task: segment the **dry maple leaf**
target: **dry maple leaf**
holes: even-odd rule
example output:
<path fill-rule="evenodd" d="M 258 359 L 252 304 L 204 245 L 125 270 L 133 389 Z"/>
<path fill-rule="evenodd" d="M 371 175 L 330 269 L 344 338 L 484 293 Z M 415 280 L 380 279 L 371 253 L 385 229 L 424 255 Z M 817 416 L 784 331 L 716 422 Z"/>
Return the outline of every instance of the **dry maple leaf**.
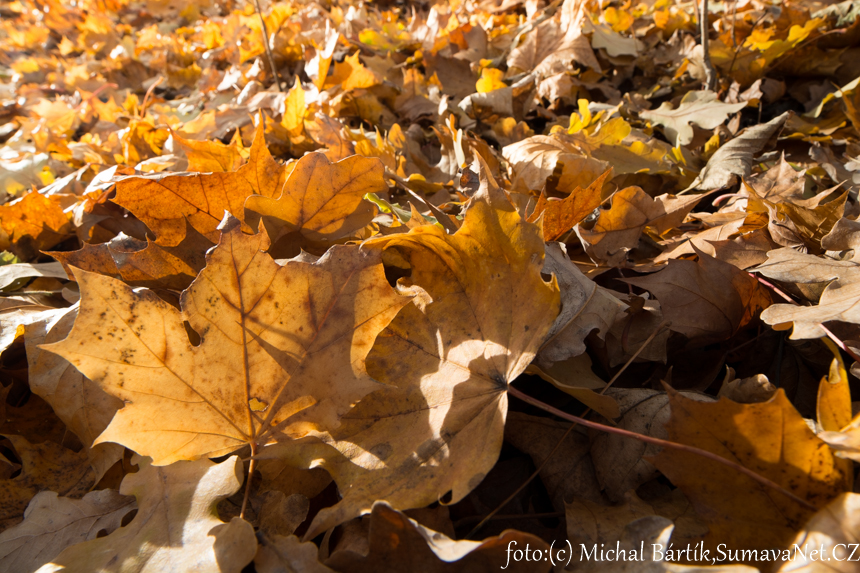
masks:
<path fill-rule="evenodd" d="M 134 499 L 120 495 L 117 491 L 107 489 L 90 492 L 79 500 L 62 497 L 51 491 L 42 491 L 33 498 L 24 513 L 24 521 L 0 534 L 0 565 L 5 573 L 28 573 L 49 562 L 67 547 L 95 538 L 103 533 L 108 534 L 119 528 L 125 515 L 136 509 Z"/>
<path fill-rule="evenodd" d="M 108 535 L 69 547 L 37 571 L 44 573 L 63 571 L 70 573 L 114 572 L 131 573 L 168 573 L 207 572 L 238 573 L 252 560 L 257 548 L 252 525 L 238 518 L 226 524 L 219 519 L 216 509 L 217 503 L 238 491 L 243 481 L 242 463 L 234 456 L 218 464 L 206 460 L 179 462 L 166 467 L 156 467 L 140 459 L 141 471 L 125 476 L 120 489 L 121 495 L 133 495 L 137 500 L 138 512 L 130 523 Z"/>
<path fill-rule="evenodd" d="M 670 440 L 710 451 L 737 463 L 775 482 L 816 507 L 822 507 L 850 487 L 850 461 L 837 459 L 824 442 L 817 437 L 787 398 L 781 388 L 769 401 L 752 404 L 739 404 L 724 398 L 717 402 L 697 402 L 683 397 L 669 388 L 669 397 L 672 415 L 667 427 Z M 812 514 L 810 510 L 784 495 L 751 480 L 728 466 L 676 450 L 664 449 L 651 462 L 686 494 L 711 529 L 705 545 L 714 548 L 720 542 L 734 549 L 765 549 L 785 546 L 796 531 Z"/>
<path fill-rule="evenodd" d="M 26 194 L 20 200 L 0 206 L 0 225 L 13 243 L 18 243 L 27 236 L 34 242 L 35 251 L 52 247 L 61 241 L 71 233 L 73 228 L 68 216 L 54 198 L 46 196 L 34 191 Z M 21 254 L 28 257 L 39 253 L 31 253 L 29 247 L 25 246 L 26 252 Z"/>
<path fill-rule="evenodd" d="M 670 328 L 692 339 L 696 339 L 698 344 L 726 339 L 734 334 L 770 304 L 770 294 L 753 277 L 731 265 L 697 251 L 699 257 L 697 262 L 682 260 L 670 260 L 667 268 L 651 275 L 623 280 L 652 292 L 660 302 L 665 318 L 671 322 Z"/>
<path fill-rule="evenodd" d="M 41 347 L 64 357 L 107 392 L 127 402 L 96 443 L 115 441 L 152 458 L 157 465 L 229 453 L 247 443 L 254 448 L 279 437 L 300 437 L 315 428 L 332 429 L 353 403 L 378 386 L 364 371 L 364 359 L 377 335 L 410 299 L 397 295 L 385 280 L 379 254 L 354 247 L 335 247 L 314 265 L 293 260 L 280 267 L 264 250 L 270 245 L 264 234 L 244 235 L 235 219 L 229 221 L 217 247 L 207 255 L 207 266 L 181 298 L 181 313 L 146 289 L 137 291 L 112 278 L 76 270 L 82 294 L 80 313 L 69 336 L 61 342 Z M 183 321 L 199 336 L 199 344 L 192 344 Z"/>
<path fill-rule="evenodd" d="M 204 174 L 157 174 L 149 176 L 123 178 L 117 184 L 117 193 L 114 202 L 129 210 L 154 232 L 161 246 L 176 246 L 185 238 L 186 218 L 193 228 L 214 242 L 218 237 L 217 228 L 226 212 L 235 213 L 242 218 L 245 199 L 253 194 L 274 197 L 282 188 L 285 176 L 284 168 L 274 160 L 267 149 L 261 120 L 251 150 L 249 162 L 233 172 Z"/>
<path fill-rule="evenodd" d="M 384 167 L 380 159 L 352 156 L 332 164 L 322 153 L 311 153 L 301 158 L 294 166 L 286 181 L 281 195 L 268 197 L 252 196 L 244 204 L 246 221 L 256 229 L 261 219 L 273 244 L 289 233 L 298 233 L 309 241 L 329 241 L 348 236 L 371 222 L 377 211 L 374 203 L 362 200 L 365 194 L 385 192 L 388 188 L 383 177 Z"/>
<path fill-rule="evenodd" d="M 513 190 L 522 193 L 537 193 L 543 188 L 548 178 L 560 167 L 559 191 L 570 193 L 579 188 L 586 188 L 610 168 L 608 163 L 586 156 L 581 149 L 569 142 L 557 137 L 536 135 L 504 147 L 502 152 L 510 167 Z M 603 189 L 597 189 L 598 194 Z"/>
<path fill-rule="evenodd" d="M 339 484 L 344 497 L 336 506 L 320 511 L 305 537 L 309 537 L 370 509 L 374 501 L 382 499 L 399 508 L 422 507 L 451 491 L 454 503 L 474 489 L 496 462 L 501 445 L 507 404 L 506 388 L 533 359 L 559 310 L 559 293 L 555 278 L 546 283 L 540 274 L 545 249 L 538 226 L 523 220 L 484 168 L 480 188 L 470 201 L 462 228 L 451 236 L 436 225 L 418 227 L 408 233 L 373 239 L 364 244 L 371 249 L 396 249 L 413 267 L 409 282 L 424 289 L 432 300 L 406 306 L 378 339 L 368 360 L 369 373 L 388 386 L 364 398 L 327 441 L 344 455 L 323 446 L 308 447 L 305 451 L 284 453 L 309 462 L 318 458 Z"/>
<path fill-rule="evenodd" d="M 92 444 L 107 426 L 118 409 L 122 407 L 122 401 L 110 396 L 61 357 L 41 350 L 38 345 L 59 341 L 67 336 L 78 313 L 76 305 L 64 312 L 47 320 L 25 326 L 25 339 L 29 370 L 29 381 L 31 391 L 45 400 L 70 431 L 74 432 L 84 445 L 84 451 L 95 471 L 97 482 L 111 466 L 121 458 L 124 450 L 120 445 L 108 443 Z"/>

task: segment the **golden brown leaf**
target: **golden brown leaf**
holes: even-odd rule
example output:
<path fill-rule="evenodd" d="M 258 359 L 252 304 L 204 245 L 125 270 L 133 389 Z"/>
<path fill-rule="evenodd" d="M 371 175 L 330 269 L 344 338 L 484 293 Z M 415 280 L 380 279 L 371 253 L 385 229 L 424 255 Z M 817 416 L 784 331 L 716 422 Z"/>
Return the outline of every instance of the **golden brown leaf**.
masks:
<path fill-rule="evenodd" d="M 836 458 L 824 442 L 816 436 L 780 389 L 769 401 L 755 404 L 737 404 L 723 397 L 719 402 L 705 403 L 690 400 L 669 389 L 672 416 L 667 426 L 670 440 L 710 451 L 737 463 L 775 482 L 816 507 L 822 507 L 850 487 L 850 462 Z M 651 461 L 691 500 L 699 515 L 707 521 L 710 531 L 705 545 L 715 547 L 720 542 L 734 549 L 767 549 L 786 545 L 800 526 L 812 516 L 812 512 L 791 499 L 750 479 L 727 466 L 679 450 L 665 449 Z"/>
<path fill-rule="evenodd" d="M 224 455 L 250 442 L 255 448 L 278 438 L 299 437 L 316 428 L 333 429 L 352 404 L 377 386 L 364 371 L 364 359 L 377 335 L 410 299 L 397 295 L 384 278 L 379 254 L 352 247 L 335 247 L 314 265 L 293 260 L 280 267 L 264 250 L 270 245 L 264 234 L 245 236 L 234 219 L 216 248 L 207 255 L 207 266 L 181 298 L 181 313 L 149 291 L 136 291 L 115 279 L 76 270 L 82 294 L 80 315 L 67 339 L 41 348 L 63 356 L 110 394 L 127 402 L 96 442 L 116 441 L 154 459 L 158 466 L 184 459 Z M 196 333 L 200 343 L 193 345 L 183 321 Z"/>
<path fill-rule="evenodd" d="M 585 189 L 577 187 L 565 198 L 560 201 L 552 201 L 548 200 L 545 193 L 541 194 L 533 213 L 528 219 L 533 222 L 538 216 L 543 215 L 542 223 L 544 240 L 549 241 L 557 240 L 592 213 L 603 202 L 602 190 L 612 171 L 608 170 Z"/>
<path fill-rule="evenodd" d="M 327 447 L 310 447 L 293 455 L 305 460 L 324 459 L 323 465 L 341 486 L 344 497 L 336 506 L 320 511 L 305 537 L 309 537 L 370 509 L 374 501 L 384 499 L 397 508 L 422 507 L 450 491 L 455 503 L 477 486 L 496 461 L 501 445 L 507 402 L 506 388 L 530 363 L 559 311 L 559 293 L 556 281 L 545 282 L 541 275 L 544 246 L 539 227 L 523 220 L 484 169 L 481 187 L 471 199 L 462 228 L 451 236 L 436 225 L 420 226 L 407 233 L 374 239 L 364 244 L 371 250 L 397 249 L 413 267 L 412 276 L 402 287 L 413 284 L 426 290 L 432 302 L 424 297 L 418 305 L 407 305 L 378 339 L 368 360 L 368 372 L 387 386 L 364 398 L 328 440 L 343 456 Z"/>
<path fill-rule="evenodd" d="M 306 239 L 312 241 L 329 241 L 348 236 L 369 223 L 377 212 L 373 204 L 363 200 L 364 194 L 384 192 L 388 189 L 383 177 L 384 169 L 382 162 L 377 159 L 352 156 L 332 164 L 322 153 L 311 153 L 299 160 L 293 168 L 279 197 L 249 197 L 245 204 L 245 219 L 255 229 L 261 219 L 273 244 L 289 233 L 299 233 Z"/>
<path fill-rule="evenodd" d="M 19 200 L 0 206 L 0 225 L 13 243 L 19 243 L 23 238 L 28 237 L 33 241 L 35 249 L 41 250 L 51 248 L 72 233 L 72 227 L 69 217 L 55 199 L 34 191 L 26 194 Z M 28 251 L 23 253 L 24 256 L 37 254 Z"/>

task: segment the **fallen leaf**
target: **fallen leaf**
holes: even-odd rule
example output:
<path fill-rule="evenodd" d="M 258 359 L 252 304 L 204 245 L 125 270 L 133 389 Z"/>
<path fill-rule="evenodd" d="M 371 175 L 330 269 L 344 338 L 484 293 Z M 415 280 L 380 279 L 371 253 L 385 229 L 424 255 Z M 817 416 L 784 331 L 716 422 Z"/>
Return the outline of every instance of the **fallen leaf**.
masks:
<path fill-rule="evenodd" d="M 668 139 L 673 142 L 673 146 L 688 145 L 693 139 L 693 130 L 690 124 L 694 124 L 704 129 L 713 130 L 724 122 L 730 114 L 737 112 L 746 107 L 746 102 L 732 104 L 720 102 L 717 98 L 717 94 L 710 90 L 686 92 L 676 109 L 668 102 L 662 103 L 660 107 L 654 110 L 641 112 L 639 117 L 664 127 L 664 131 Z"/>
<path fill-rule="evenodd" d="M 353 573 L 413 570 L 418 563 L 426 572 L 495 572 L 501 567 L 508 570 L 528 572 L 549 571 L 552 565 L 548 563 L 506 560 L 507 547 L 528 545 L 544 556 L 550 547 L 542 540 L 532 535 L 512 530 L 508 530 L 496 537 L 488 538 L 481 542 L 464 540 L 456 541 L 441 533 L 428 529 L 393 508 L 387 503 L 382 501 L 374 503 L 370 517 L 369 545 L 367 555 L 362 555 L 348 550 L 336 551 L 325 562 L 327 566 L 337 571 Z"/>
<path fill-rule="evenodd" d="M 626 279 L 624 281 L 649 291 L 655 295 L 660 302 L 664 317 L 671 322 L 669 328 L 703 344 L 728 338 L 753 319 L 761 309 L 766 309 L 770 304 L 770 296 L 755 278 L 731 265 L 699 252 L 698 261 L 676 260 L 669 261 L 667 269 L 642 277 Z"/>
<path fill-rule="evenodd" d="M 365 250 L 398 250 L 412 266 L 412 276 L 401 288 L 414 284 L 424 289 L 430 297 L 406 307 L 379 337 L 368 360 L 368 372 L 387 387 L 365 397 L 327 440 L 340 454 L 328 447 L 310 447 L 296 454 L 303 464 L 323 458 L 322 466 L 331 473 L 345 497 L 336 505 L 319 512 L 305 535 L 306 539 L 367 510 L 379 499 L 404 509 L 426 505 L 450 491 L 452 503 L 460 500 L 479 484 L 498 458 L 507 406 L 506 388 L 530 363 L 560 309 L 556 280 L 545 281 L 540 274 L 544 249 L 539 227 L 522 219 L 493 179 L 481 169 L 481 187 L 471 199 L 462 228 L 452 236 L 433 224 L 364 243 Z"/>
<path fill-rule="evenodd" d="M 42 491 L 33 498 L 24 513 L 24 521 L 0 534 L 0 565 L 6 573 L 28 573 L 49 562 L 67 547 L 93 539 L 102 534 L 109 534 L 119 528 L 124 517 L 135 508 L 134 500 L 124 496 L 113 490 L 100 490 L 89 493 L 79 500 L 63 497 L 52 491 Z"/>
<path fill-rule="evenodd" d="M 321 153 L 312 153 L 300 159 L 292 170 L 279 197 L 250 196 L 245 203 L 245 218 L 253 228 L 257 228 L 261 219 L 273 244 L 289 233 L 298 233 L 308 241 L 329 241 L 348 236 L 369 223 L 377 213 L 375 206 L 370 202 L 362 200 L 365 194 L 385 192 L 388 188 L 383 177 L 384 169 L 381 160 L 354 156 L 332 163 Z"/>
<path fill-rule="evenodd" d="M 66 549 L 40 569 L 40 573 L 67 571 L 71 573 L 115 570 L 132 573 L 205 571 L 238 573 L 253 559 L 257 545 L 252 526 L 238 517 L 226 525 L 219 519 L 215 508 L 218 502 L 238 491 L 243 482 L 242 465 L 238 458 L 234 456 L 218 464 L 205 460 L 178 462 L 167 467 L 158 467 L 141 460 L 141 470 L 125 477 L 120 488 L 120 495 L 136 497 L 138 510 L 132 521 L 109 535 L 74 545 Z"/>
<path fill-rule="evenodd" d="M 545 241 L 555 241 L 571 231 L 575 225 L 581 222 L 593 212 L 603 202 L 602 190 L 612 170 L 610 170 L 599 177 L 585 189 L 577 187 L 565 198 L 559 201 L 549 201 L 543 192 L 539 198 L 533 214 L 529 217 L 529 221 L 533 221 L 542 216 L 543 237 Z"/>
<path fill-rule="evenodd" d="M 0 266 L 0 290 L 4 290 L 23 278 L 48 277 L 67 279 L 67 275 L 62 266 L 58 263 L 39 263 L 35 264 L 25 263 L 19 263 Z"/>
<path fill-rule="evenodd" d="M 849 487 L 850 462 L 836 458 L 823 441 L 817 438 L 780 388 L 769 401 L 755 404 L 738 404 L 724 398 L 717 402 L 697 402 L 683 397 L 670 388 L 669 397 L 672 415 L 667 427 L 669 440 L 707 450 L 739 464 L 789 490 L 815 507 L 822 507 Z M 667 448 L 651 459 L 657 468 L 685 493 L 710 529 L 705 546 L 714 548 L 721 542 L 734 549 L 766 549 L 785 546 L 813 512 L 782 494 L 758 483 L 728 467 L 698 456 Z"/>
<path fill-rule="evenodd" d="M 263 129 L 259 127 L 251 149 L 249 162 L 233 172 L 204 174 L 160 174 L 122 178 L 117 184 L 117 193 L 114 202 L 129 210 L 154 232 L 160 245 L 166 247 L 178 245 L 185 238 L 186 218 L 193 228 L 213 242 L 218 238 L 218 227 L 226 211 L 240 218 L 244 216 L 243 208 L 246 198 L 254 194 L 273 197 L 282 189 L 285 176 L 284 169 L 272 157 L 266 147 Z"/>
<path fill-rule="evenodd" d="M 75 273 L 82 292 L 81 310 L 70 335 L 62 341 L 41 348 L 64 357 L 107 392 L 127 402 L 95 443 L 117 441 L 141 454 L 151 455 L 157 465 L 206 456 L 218 457 L 249 443 L 255 448 L 281 437 L 301 437 L 314 428 L 332 428 L 354 402 L 377 387 L 364 370 L 363 361 L 375 338 L 409 299 L 397 295 L 385 281 L 378 253 L 361 251 L 356 247 L 336 247 L 314 265 L 291 260 L 280 266 L 264 252 L 269 243 L 264 234 L 245 236 L 234 219 L 223 232 L 220 244 L 207 255 L 207 266 L 181 298 L 182 313 L 147 290 L 136 291 L 115 279 L 81 271 Z M 193 345 L 183 321 L 197 334 L 200 344 Z"/>
<path fill-rule="evenodd" d="M 729 187 L 740 178 L 748 177 L 751 173 L 753 157 L 763 149 L 770 139 L 778 133 L 782 128 L 789 116 L 788 111 L 770 121 L 748 128 L 716 151 L 690 187 L 698 189 L 711 190 Z"/>

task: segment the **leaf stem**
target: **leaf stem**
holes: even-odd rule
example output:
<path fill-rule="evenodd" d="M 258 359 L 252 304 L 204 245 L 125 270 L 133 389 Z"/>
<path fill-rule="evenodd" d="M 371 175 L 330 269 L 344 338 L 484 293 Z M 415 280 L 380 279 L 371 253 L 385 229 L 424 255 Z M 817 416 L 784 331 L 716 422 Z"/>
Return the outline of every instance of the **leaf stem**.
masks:
<path fill-rule="evenodd" d="M 251 443 L 251 455 L 247 480 L 243 501 L 239 517 L 244 519 L 246 510 L 250 497 L 250 493 L 252 485 L 252 479 L 256 464 L 256 458 L 257 448 L 255 443 Z"/>
<path fill-rule="evenodd" d="M 530 404 L 564 419 L 576 422 L 588 428 L 637 440 L 646 443 L 698 455 L 727 466 L 749 477 L 755 481 L 779 492 L 804 507 L 814 512 L 819 509 L 775 482 L 741 465 L 709 451 L 695 447 L 633 432 L 587 420 L 564 412 L 540 401 L 511 386 L 507 391 L 512 395 Z"/>
<path fill-rule="evenodd" d="M 469 539 L 476 533 L 515 497 L 530 483 L 537 477 L 544 468 L 548 462 L 558 450 L 571 431 L 577 426 L 578 422 L 574 421 L 559 439 L 554 447 L 530 476 L 520 486 L 474 527 L 464 539 Z M 620 376 L 660 332 L 671 324 L 669 321 L 663 321 L 647 339 L 641 344 L 639 348 L 605 386 L 599 394 L 603 396 Z M 587 415 L 592 409 L 588 408 L 583 415 Z"/>

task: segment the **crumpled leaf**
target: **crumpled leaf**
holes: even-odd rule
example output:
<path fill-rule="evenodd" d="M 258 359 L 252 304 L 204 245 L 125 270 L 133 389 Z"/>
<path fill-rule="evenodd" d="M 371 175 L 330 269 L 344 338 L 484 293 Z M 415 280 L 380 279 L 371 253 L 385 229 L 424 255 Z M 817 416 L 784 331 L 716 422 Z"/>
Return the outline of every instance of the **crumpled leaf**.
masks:
<path fill-rule="evenodd" d="M 68 339 L 41 347 L 68 360 L 105 391 L 127 402 L 95 443 L 115 441 L 152 458 L 157 465 L 229 453 L 247 443 L 256 447 L 279 438 L 304 436 L 311 428 L 332 428 L 353 403 L 377 386 L 364 371 L 364 359 L 376 336 L 409 299 L 398 295 L 385 281 L 378 252 L 359 251 L 358 247 L 335 247 L 315 264 L 289 260 L 281 267 L 263 251 L 270 245 L 264 234 L 244 236 L 235 220 L 228 222 L 218 246 L 207 255 L 207 266 L 181 298 L 182 313 L 146 290 L 136 291 L 112 278 L 76 270 L 82 294 L 81 310 Z M 183 321 L 199 336 L 199 345 L 193 345 Z"/>
<path fill-rule="evenodd" d="M 608 163 L 584 155 L 580 149 L 560 138 L 540 135 L 536 135 L 504 147 L 502 153 L 511 168 L 513 190 L 522 193 L 537 193 L 543 188 L 548 178 L 561 166 L 559 191 L 571 193 L 578 187 L 586 188 L 610 168 Z"/>
<path fill-rule="evenodd" d="M 285 178 L 285 170 L 273 158 L 267 149 L 261 121 L 252 146 L 249 162 L 233 172 L 204 174 L 160 174 L 123 178 L 117 184 L 117 193 L 114 202 L 129 210 L 154 232 L 160 245 L 166 247 L 179 245 L 186 235 L 186 218 L 192 227 L 213 242 L 219 238 L 217 228 L 227 211 L 242 219 L 245 199 L 253 194 L 273 197 L 282 189 Z"/>
<path fill-rule="evenodd" d="M 124 517 L 136 508 L 134 500 L 108 489 L 90 492 L 80 500 L 57 496 L 56 492 L 42 491 L 33 498 L 24 513 L 24 521 L 0 534 L 0 565 L 6 573 L 28 573 L 49 562 L 67 547 L 95 538 L 103 532 L 109 534 L 119 528 Z"/>
<path fill-rule="evenodd" d="M 341 487 L 344 497 L 337 505 L 319 512 L 305 535 L 306 539 L 367 510 L 379 499 L 404 509 L 426 505 L 451 491 L 452 504 L 461 499 L 479 484 L 498 458 L 507 406 L 506 388 L 530 363 L 559 311 L 559 295 L 556 280 L 544 281 L 540 273 L 544 249 L 539 227 L 523 220 L 484 168 L 480 188 L 471 199 L 462 228 L 451 236 L 435 225 L 420 226 L 407 233 L 367 241 L 364 248 L 396 250 L 412 265 L 412 277 L 400 283 L 402 289 L 414 283 L 430 295 L 405 308 L 379 337 L 368 360 L 368 372 L 387 386 L 364 398 L 327 440 L 340 454 L 327 447 L 310 447 L 296 455 L 329 471 Z"/>
<path fill-rule="evenodd" d="M 367 555 L 361 555 L 349 550 L 335 551 L 326 561 L 327 566 L 337 571 L 353 573 L 374 572 L 391 572 L 420 570 L 430 572 L 495 572 L 507 562 L 506 551 L 511 545 L 524 547 L 528 543 L 532 551 L 538 551 L 544 556 L 549 549 L 548 543 L 535 536 L 510 529 L 495 537 L 488 538 L 481 542 L 464 540 L 456 541 L 441 533 L 429 529 L 409 518 L 383 501 L 374 503 L 370 516 L 369 549 Z M 511 560 L 506 570 L 529 572 L 549 571 L 551 567 L 549 561 L 528 562 Z"/>
<path fill-rule="evenodd" d="M 707 164 L 690 187 L 705 190 L 722 189 L 730 186 L 740 178 L 749 177 L 751 170 L 753 157 L 762 150 L 769 140 L 781 130 L 789 116 L 788 111 L 766 123 L 757 125 L 745 130 L 736 137 L 719 148 L 709 160 Z"/>
<path fill-rule="evenodd" d="M 554 274 L 558 282 L 561 293 L 562 308 L 540 350 L 537 363 L 547 369 L 553 362 L 559 362 L 581 354 L 585 352 L 584 338 L 593 330 L 598 330 L 598 335 L 603 338 L 627 307 L 622 301 L 584 275 L 569 259 L 563 245 L 559 243 L 548 243 L 546 247 L 546 256 L 544 260 L 544 272 Z"/>
<path fill-rule="evenodd" d="M 312 542 L 302 542 L 295 536 L 272 535 L 274 536 L 261 536 L 254 561 L 256 573 L 281 573 L 294 571 L 298 573 L 331 573 L 333 570 L 318 561 L 319 548 Z"/>
<path fill-rule="evenodd" d="M 850 461 L 837 459 L 824 442 L 816 436 L 780 389 L 769 401 L 755 404 L 738 404 L 724 398 L 716 402 L 699 402 L 688 400 L 669 388 L 669 398 L 672 415 L 667 427 L 669 440 L 710 451 L 735 462 L 775 482 L 816 507 L 822 507 L 851 486 Z M 785 546 L 797 530 L 814 513 L 790 498 L 760 484 L 726 466 L 702 457 L 666 448 L 652 459 L 657 468 L 685 493 L 711 530 L 705 541 L 706 547 L 715 548 L 721 542 L 734 549 L 766 549 Z"/>
<path fill-rule="evenodd" d="M 158 467 L 141 460 L 141 470 L 125 477 L 120 488 L 121 495 L 132 495 L 137 499 L 138 512 L 130 523 L 107 536 L 77 544 L 64 550 L 48 564 L 39 569 L 39 573 L 62 571 L 74 573 L 118 571 L 125 573 L 184 573 L 189 571 L 240 572 L 253 558 L 257 545 L 252 525 L 237 517 L 225 525 L 217 516 L 216 504 L 237 491 L 243 483 L 242 464 L 235 455 L 218 464 L 205 460 L 176 463 L 166 467 Z"/>

